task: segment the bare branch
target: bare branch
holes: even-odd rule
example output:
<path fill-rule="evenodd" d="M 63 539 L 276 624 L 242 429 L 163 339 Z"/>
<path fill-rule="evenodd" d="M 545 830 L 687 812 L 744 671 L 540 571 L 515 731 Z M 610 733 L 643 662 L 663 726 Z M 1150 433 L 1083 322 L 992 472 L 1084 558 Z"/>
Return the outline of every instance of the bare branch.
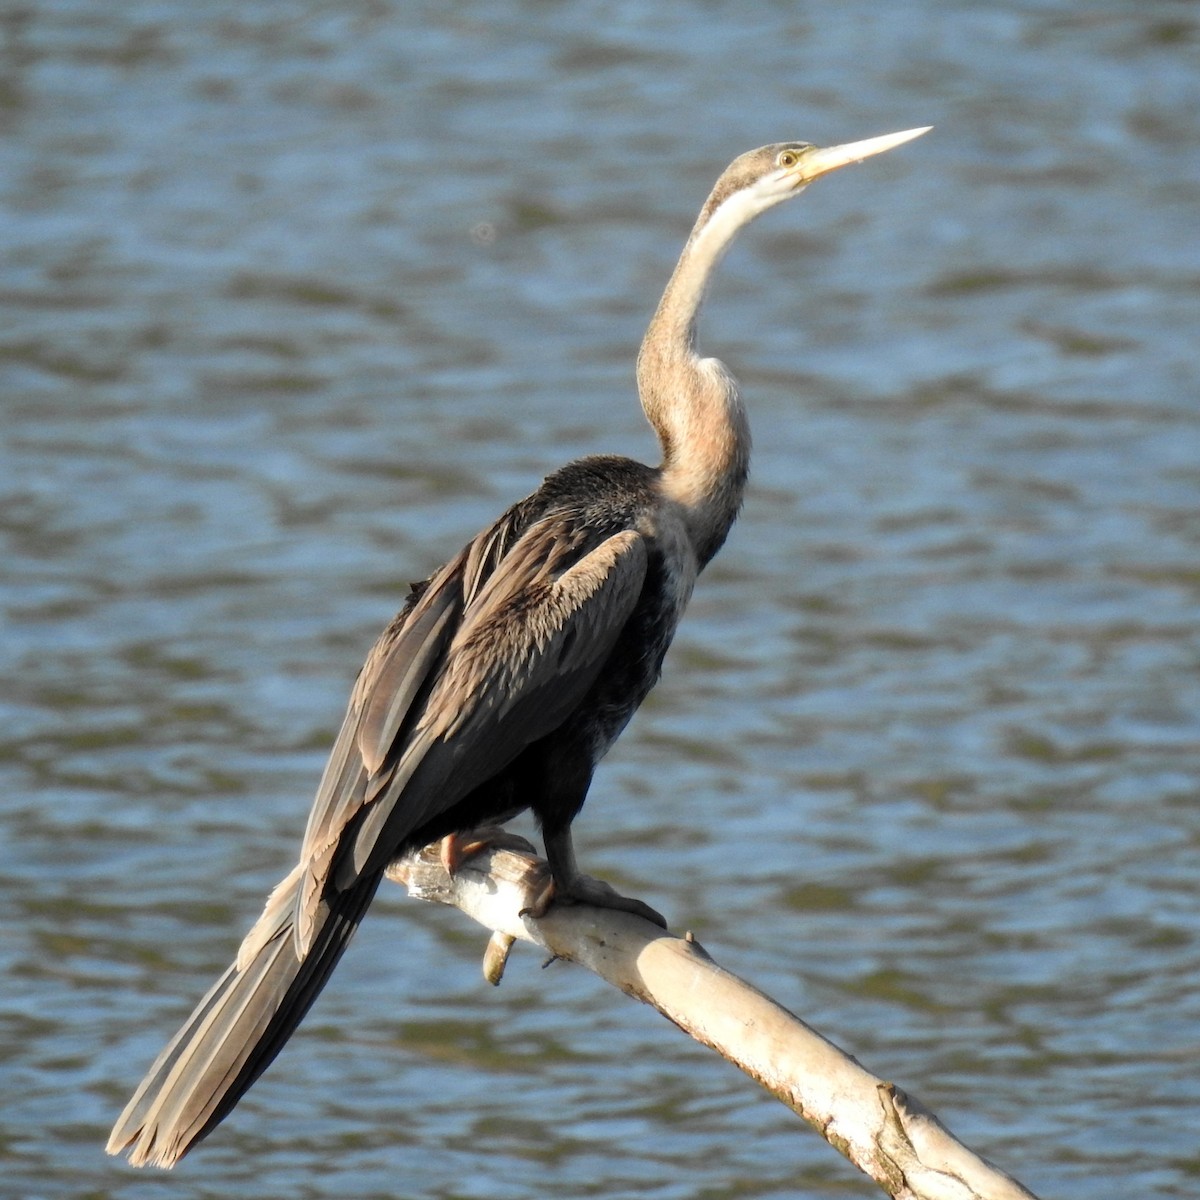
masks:
<path fill-rule="evenodd" d="M 921 1103 L 876 1076 L 764 994 L 718 966 L 690 935 L 681 939 L 634 915 L 600 908 L 555 905 L 539 920 L 527 913 L 530 903 L 545 890 L 546 866 L 523 840 L 502 833 L 497 843 L 463 863 L 450 875 L 435 845 L 395 862 L 387 876 L 405 885 L 413 896 L 456 906 L 494 933 L 485 956 L 485 977 L 497 984 L 514 938 L 532 942 L 556 957 L 581 964 L 624 992 L 651 1005 L 696 1040 L 722 1054 L 815 1127 L 837 1149 L 896 1200 L 1037 1200 L 1030 1191 L 961 1144 Z"/>

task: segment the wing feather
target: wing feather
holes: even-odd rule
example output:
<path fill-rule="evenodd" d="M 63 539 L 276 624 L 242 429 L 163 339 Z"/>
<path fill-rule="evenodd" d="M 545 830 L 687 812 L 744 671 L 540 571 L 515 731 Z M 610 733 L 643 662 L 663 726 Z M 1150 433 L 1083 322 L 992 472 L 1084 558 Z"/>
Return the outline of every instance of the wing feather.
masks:
<path fill-rule="evenodd" d="M 409 603 L 378 639 L 358 677 L 343 723 L 321 781 L 308 822 L 300 861 L 327 854 L 368 797 L 367 781 L 383 767 L 401 743 L 401 733 L 436 672 L 449 639 L 464 613 L 526 524 L 523 503 L 513 507 L 423 585 L 416 585 Z"/>
<path fill-rule="evenodd" d="M 336 885 L 347 888 L 361 872 L 378 867 L 406 832 L 425 823 L 511 763 L 523 749 L 551 733 L 574 711 L 598 676 L 636 604 L 645 579 L 647 556 L 644 540 L 634 531 L 624 531 L 605 540 L 554 579 L 546 578 L 547 555 L 533 550 L 537 539 L 551 534 L 552 529 L 533 527 L 505 563 L 505 568 L 482 590 L 447 651 L 445 663 L 414 732 L 412 743 L 398 762 L 396 778 L 380 793 L 356 833 L 353 851 L 338 870 Z"/>
<path fill-rule="evenodd" d="M 551 732 L 578 705 L 603 666 L 640 595 L 646 572 L 646 546 L 640 535 L 629 530 L 606 537 L 579 527 L 571 512 L 558 510 L 522 528 L 521 512 L 513 509 L 431 578 L 375 645 L 358 679 L 310 814 L 302 851 L 294 927 L 297 952 L 306 953 L 315 934 L 318 907 L 332 868 L 338 889 L 348 888 L 368 864 L 392 857 L 403 838 L 509 764 L 526 746 Z M 250 946 L 274 924 L 271 905 L 246 939 Z M 364 809 L 370 810 L 356 826 L 352 854 L 341 854 L 343 835 Z"/>
<path fill-rule="evenodd" d="M 357 727 L 357 745 L 368 774 L 374 776 L 395 748 L 398 737 L 414 703 L 446 647 L 453 631 L 451 623 L 460 614 L 461 602 L 457 588 L 443 586 L 426 595 L 406 626 L 402 653 L 392 648 L 372 674 L 371 685 Z"/>

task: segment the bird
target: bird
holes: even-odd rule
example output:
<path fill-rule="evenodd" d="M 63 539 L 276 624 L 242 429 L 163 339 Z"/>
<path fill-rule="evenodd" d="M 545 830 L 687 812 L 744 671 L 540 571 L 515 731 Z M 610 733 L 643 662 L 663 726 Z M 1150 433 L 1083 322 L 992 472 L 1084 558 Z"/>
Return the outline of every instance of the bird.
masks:
<path fill-rule="evenodd" d="M 742 154 L 721 174 L 702 207 L 645 334 L 637 360 L 636 379 L 641 406 L 661 445 L 658 467 L 611 454 L 586 457 L 557 470 L 412 591 L 372 648 L 358 677 L 314 800 L 297 864 L 273 891 L 234 959 L 152 1065 L 114 1127 L 106 1149 L 138 1166 L 170 1167 L 223 1120 L 292 1036 L 339 960 L 394 858 L 442 839 L 453 865 L 470 830 L 531 810 L 541 829 L 550 879 L 533 915 L 554 904 L 585 903 L 628 911 L 665 927 L 655 909 L 579 872 L 570 835 L 596 767 L 654 685 L 698 575 L 722 547 L 742 505 L 748 475 L 750 439 L 746 410 L 732 375 L 720 361 L 697 351 L 697 318 L 715 268 L 739 231 L 760 214 L 796 196 L 821 176 L 919 137 L 925 127 L 824 148 L 803 142 L 774 143 Z"/>

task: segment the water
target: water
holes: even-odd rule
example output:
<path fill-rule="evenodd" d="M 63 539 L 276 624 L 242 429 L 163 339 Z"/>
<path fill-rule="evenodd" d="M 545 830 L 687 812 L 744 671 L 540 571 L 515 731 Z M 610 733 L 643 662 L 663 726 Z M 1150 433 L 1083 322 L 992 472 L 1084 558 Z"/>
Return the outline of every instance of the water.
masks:
<path fill-rule="evenodd" d="M 1200 429 L 1195 342 L 1200 282 L 1200 27 L 1192 4 L 931 1 L 904 6 L 679 4 L 88 3 L 30 2 L 1 10 L 0 517 L 4 679 L 0 749 L 4 1105 L 1 1191 L 13 1196 L 695 1197 L 872 1194 L 829 1147 L 741 1077 L 591 977 L 519 954 L 497 993 L 477 975 L 483 937 L 460 916 L 387 895 L 297 1039 L 224 1127 L 172 1177 L 136 1172 L 101 1155 L 107 1130 L 145 1066 L 228 957 L 294 850 L 354 670 L 406 588 L 562 460 L 598 449 L 654 456 L 630 383 L 635 346 L 700 200 L 729 157 L 770 139 L 844 140 L 934 122 L 929 137 L 827 182 L 754 227 L 724 265 L 705 320 L 706 344 L 740 375 L 758 448 L 745 518 L 700 587 L 659 689 L 601 772 L 577 831 L 584 863 L 696 931 L 715 954 L 938 1111 L 970 1143 L 1047 1196 L 1192 1196 L 1198 1188 L 1200 649 Z"/>

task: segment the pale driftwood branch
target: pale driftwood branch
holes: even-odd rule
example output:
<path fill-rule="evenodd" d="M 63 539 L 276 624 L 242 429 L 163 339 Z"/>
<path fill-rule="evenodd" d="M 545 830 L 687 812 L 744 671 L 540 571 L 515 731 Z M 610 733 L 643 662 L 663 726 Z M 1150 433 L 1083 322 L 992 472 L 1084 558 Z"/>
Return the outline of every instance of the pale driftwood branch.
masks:
<path fill-rule="evenodd" d="M 719 966 L 691 937 L 679 938 L 633 914 L 590 907 L 554 906 L 539 920 L 524 911 L 546 879 L 545 865 L 522 840 L 506 838 L 505 848 L 488 848 L 448 873 L 435 845 L 396 862 L 387 874 L 417 897 L 454 905 L 493 932 L 484 963 L 485 976 L 497 984 L 513 939 L 531 941 L 556 957 L 581 964 L 626 993 L 649 1004 L 698 1041 L 727 1058 L 810 1123 L 837 1149 L 896 1200 L 1036 1200 L 1031 1192 L 959 1143 L 933 1114 L 894 1085 L 881 1080 L 774 1001 Z"/>

